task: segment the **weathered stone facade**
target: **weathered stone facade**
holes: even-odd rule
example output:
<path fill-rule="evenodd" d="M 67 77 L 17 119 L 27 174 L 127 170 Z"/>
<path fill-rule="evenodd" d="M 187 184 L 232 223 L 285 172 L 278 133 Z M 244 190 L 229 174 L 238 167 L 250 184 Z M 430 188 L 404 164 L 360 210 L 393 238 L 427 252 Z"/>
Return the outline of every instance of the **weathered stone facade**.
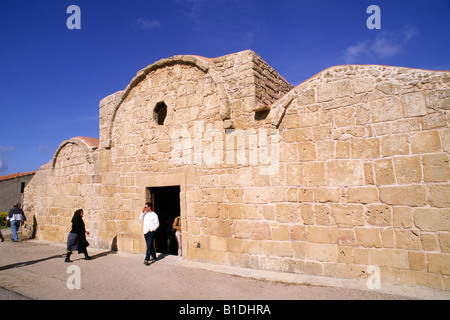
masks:
<path fill-rule="evenodd" d="M 382 281 L 450 290 L 450 172 L 449 163 L 450 141 L 450 73 L 373 65 L 336 66 L 325 70 L 294 88 L 251 50 L 213 59 L 191 56 L 177 56 L 159 61 L 140 71 L 125 89 L 100 101 L 100 140 L 78 137 L 63 142 L 50 163 L 42 166 L 28 186 L 25 195 L 26 216 L 34 216 L 37 223 L 36 236 L 40 239 L 65 241 L 70 227 L 70 219 L 76 208 L 84 208 L 92 246 L 144 253 L 144 242 L 138 217 L 144 202 L 152 199 L 152 187 L 179 186 L 184 258 L 245 267 L 346 278 L 366 279 L 368 266 L 379 266 Z"/>

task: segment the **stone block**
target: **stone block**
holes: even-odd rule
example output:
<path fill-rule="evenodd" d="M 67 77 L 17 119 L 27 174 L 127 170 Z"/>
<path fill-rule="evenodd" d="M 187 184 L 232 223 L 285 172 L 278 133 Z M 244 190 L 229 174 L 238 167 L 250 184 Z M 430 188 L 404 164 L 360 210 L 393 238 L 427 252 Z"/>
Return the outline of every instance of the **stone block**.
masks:
<path fill-rule="evenodd" d="M 298 201 L 297 194 L 297 188 L 293 187 L 291 188 L 289 188 L 287 192 L 287 201 L 290 202 L 296 202 Z"/>
<path fill-rule="evenodd" d="M 444 185 L 434 185 L 430 186 L 430 191 L 429 200 L 431 205 L 435 207 L 442 208 L 446 208 L 450 207 L 450 185 L 446 184 Z"/>
<path fill-rule="evenodd" d="M 328 141 L 317 141 L 317 160 L 326 160 L 334 158 L 335 141 L 330 141 L 326 140 Z"/>
<path fill-rule="evenodd" d="M 399 184 L 418 183 L 422 181 L 422 168 L 420 158 L 419 156 L 414 156 L 412 157 L 397 157 L 393 159 L 395 171 L 395 175 Z"/>
<path fill-rule="evenodd" d="M 297 144 L 298 148 L 298 157 L 299 161 L 301 161 L 316 160 L 317 154 L 316 156 L 316 151 L 315 144 L 311 142 L 301 142 Z"/>
<path fill-rule="evenodd" d="M 369 265 L 369 250 L 371 249 L 361 248 L 355 248 L 354 251 L 354 261 L 356 264 L 365 265 Z"/>
<path fill-rule="evenodd" d="M 448 254 L 432 253 L 427 253 L 428 267 L 428 271 L 432 273 L 437 273 L 445 275 L 450 275 L 450 255 Z"/>
<path fill-rule="evenodd" d="M 245 240 L 233 238 L 228 238 L 226 239 L 227 243 L 227 247 L 229 252 L 238 253 L 243 253 L 243 241 Z"/>
<path fill-rule="evenodd" d="M 394 229 L 389 227 L 387 228 L 382 228 L 380 232 L 383 245 L 384 248 L 395 248 Z"/>
<path fill-rule="evenodd" d="M 326 184 L 329 186 L 341 186 L 362 185 L 363 180 L 362 163 L 358 160 L 334 160 L 326 162 L 327 171 L 327 175 Z"/>
<path fill-rule="evenodd" d="M 299 104 L 302 105 L 306 105 L 315 103 L 315 90 L 313 89 L 308 89 L 310 90 L 305 90 L 299 97 Z"/>
<path fill-rule="evenodd" d="M 307 240 L 308 242 L 319 243 L 333 243 L 331 228 L 330 227 L 316 226 L 307 226 L 306 230 L 307 234 Z"/>
<path fill-rule="evenodd" d="M 340 80 L 335 82 L 335 97 L 338 98 L 347 96 L 351 96 L 353 95 L 352 88 L 350 80 Z"/>
<path fill-rule="evenodd" d="M 277 224 L 276 226 L 272 226 L 271 228 L 272 240 L 277 241 L 288 241 L 290 238 L 290 234 L 289 225 L 285 224 Z"/>
<path fill-rule="evenodd" d="M 241 203 L 243 199 L 244 191 L 244 189 L 237 188 L 233 188 L 231 189 L 226 189 L 224 190 L 225 194 L 225 199 L 230 203 Z"/>
<path fill-rule="evenodd" d="M 295 203 L 281 203 L 275 205 L 275 208 L 276 220 L 281 223 L 295 223 L 300 222 L 301 213 L 301 209 L 299 204 Z"/>
<path fill-rule="evenodd" d="M 332 224 L 331 215 L 331 210 L 328 204 L 314 204 L 313 211 L 314 209 L 315 220 L 317 225 L 327 225 L 327 226 Z"/>
<path fill-rule="evenodd" d="M 369 105 L 372 115 L 372 119 L 373 123 L 383 122 L 396 120 L 402 118 L 402 112 L 400 103 L 398 98 L 394 97 L 389 97 L 389 98 L 377 100 L 369 103 Z"/>
<path fill-rule="evenodd" d="M 356 124 L 355 109 L 352 107 L 344 107 L 346 108 L 341 108 L 337 109 L 335 113 L 333 113 L 333 118 L 335 122 L 336 126 L 341 127 L 353 126 Z"/>
<path fill-rule="evenodd" d="M 324 162 L 304 162 L 303 165 L 304 184 L 307 186 L 321 186 L 325 185 L 325 166 Z"/>
<path fill-rule="evenodd" d="M 371 247 L 380 248 L 382 247 L 382 243 L 379 228 L 355 228 L 355 232 L 358 245 L 364 247 L 369 248 Z"/>
<path fill-rule="evenodd" d="M 411 149 L 412 153 L 416 154 L 429 153 L 436 152 L 441 150 L 441 143 L 440 138 L 438 132 L 433 130 L 434 131 L 426 131 L 418 133 L 412 136 L 412 140 Z"/>
<path fill-rule="evenodd" d="M 369 254 L 370 264 L 375 265 L 381 267 L 393 268 L 402 269 L 409 269 L 409 259 L 407 251 L 403 250 L 393 249 L 370 249 Z"/>
<path fill-rule="evenodd" d="M 315 199 L 316 201 L 321 203 L 330 202 L 338 202 L 340 198 L 340 192 L 339 188 L 327 187 L 320 187 L 315 189 Z"/>
<path fill-rule="evenodd" d="M 416 232 L 412 230 L 397 230 L 395 233 L 396 238 L 396 242 L 397 248 L 401 249 L 419 251 L 422 249 L 420 238 L 418 232 Z"/>
<path fill-rule="evenodd" d="M 351 228 L 355 226 L 360 226 L 364 225 L 363 210 L 363 206 L 359 204 L 348 204 L 350 205 L 333 204 L 331 208 L 331 212 L 335 222 L 339 227 L 344 228 Z"/>
<path fill-rule="evenodd" d="M 400 135 L 391 135 L 382 137 L 381 142 L 382 153 L 384 157 L 387 157 L 395 155 L 409 155 L 409 146 L 408 135 L 404 134 Z"/>
<path fill-rule="evenodd" d="M 372 91 L 375 86 L 375 80 L 376 79 L 367 77 L 368 78 L 363 78 L 355 79 L 351 80 L 351 84 L 353 88 L 354 93 L 357 94 Z"/>
<path fill-rule="evenodd" d="M 225 238 L 213 236 L 211 237 L 210 238 L 210 244 L 209 246 L 211 250 L 226 252 L 227 250 L 227 241 Z"/>
<path fill-rule="evenodd" d="M 370 138 L 368 139 L 353 139 L 351 142 L 351 154 L 353 159 L 375 159 L 380 157 L 380 144 L 378 139 Z"/>
<path fill-rule="evenodd" d="M 314 224 L 315 221 L 314 216 L 314 212 L 312 206 L 312 204 L 302 204 L 300 205 L 301 211 L 301 215 L 302 221 L 304 225 L 310 225 Z"/>
<path fill-rule="evenodd" d="M 335 158 L 338 159 L 345 159 L 350 158 L 350 143 L 348 142 L 340 141 L 336 141 L 335 146 Z"/>
<path fill-rule="evenodd" d="M 444 129 L 446 130 L 442 131 L 443 145 L 444 151 L 450 151 L 450 129 Z"/>
<path fill-rule="evenodd" d="M 434 231 L 432 232 L 441 231 L 450 231 L 450 209 L 423 208 L 415 208 L 414 211 L 414 222 L 416 227 L 423 231 Z"/>
<path fill-rule="evenodd" d="M 242 211 L 243 219 L 252 220 L 260 220 L 262 217 L 261 206 L 257 205 L 242 205 L 241 210 L 242 208 Z"/>
<path fill-rule="evenodd" d="M 392 159 L 380 159 L 382 160 L 377 160 L 374 165 L 375 171 L 376 184 L 379 185 L 387 185 L 394 184 L 395 182 L 394 170 L 393 166 Z"/>
<path fill-rule="evenodd" d="M 439 233 L 439 242 L 442 254 L 443 253 L 450 253 L 450 233 Z"/>
<path fill-rule="evenodd" d="M 436 153 L 438 154 L 424 155 L 423 158 L 423 167 L 424 181 L 431 182 L 447 182 L 450 178 L 450 172 L 449 159 L 447 153 Z"/>
<path fill-rule="evenodd" d="M 421 232 L 421 239 L 423 250 L 428 251 L 437 251 L 439 247 L 438 244 L 438 240 L 436 234 L 432 233 L 425 233 Z"/>
<path fill-rule="evenodd" d="M 404 95 L 401 100 L 403 107 L 403 113 L 404 117 L 411 117 L 422 116 L 427 114 L 427 108 L 425 99 L 424 95 L 420 92 L 415 92 Z"/>
<path fill-rule="evenodd" d="M 366 185 L 370 185 L 375 183 L 374 178 L 374 172 L 372 163 L 365 163 L 363 164 L 364 170 L 364 184 Z"/>
<path fill-rule="evenodd" d="M 256 240 L 270 240 L 271 236 L 270 230 L 270 226 L 268 222 L 256 221 L 236 221 L 234 226 L 234 230 L 235 238 L 247 239 Z"/>
<path fill-rule="evenodd" d="M 367 206 L 368 210 L 365 212 L 367 221 L 369 225 L 384 227 L 389 226 L 393 223 L 391 223 L 392 219 L 391 207 L 389 206 L 378 204 L 372 204 Z"/>
<path fill-rule="evenodd" d="M 420 123 L 422 124 L 422 128 L 423 130 L 427 130 L 444 127 L 448 126 L 446 124 L 447 122 L 445 114 L 435 112 L 437 113 L 432 113 L 420 118 Z"/>
<path fill-rule="evenodd" d="M 394 227 L 401 228 L 411 228 L 413 224 L 413 218 L 412 209 L 408 207 L 393 207 L 393 217 Z"/>
<path fill-rule="evenodd" d="M 302 171 L 303 167 L 301 163 L 289 163 L 287 164 L 286 165 L 286 184 L 292 186 L 298 186 L 302 184 L 303 182 L 303 175 Z"/>
<path fill-rule="evenodd" d="M 276 243 L 275 241 L 276 254 L 277 256 L 282 257 L 293 257 L 294 255 L 293 243 L 290 241 L 277 241 Z"/>
<path fill-rule="evenodd" d="M 380 82 L 376 85 L 376 89 L 388 95 L 398 95 L 401 91 L 401 86 L 400 84 L 386 81 L 382 81 L 384 82 Z"/>
<path fill-rule="evenodd" d="M 340 246 L 352 246 L 356 245 L 356 238 L 353 229 L 350 229 L 338 228 L 337 233 L 337 242 L 339 245 Z"/>
<path fill-rule="evenodd" d="M 295 225 L 291 225 L 290 234 L 290 239 L 294 241 L 306 241 L 307 235 L 306 230 L 306 226 L 305 226 L 302 224 L 293 224 Z"/>
<path fill-rule="evenodd" d="M 259 204 L 268 203 L 270 196 L 270 192 L 269 188 L 245 188 L 244 191 L 244 196 L 243 201 L 244 203 L 255 204 Z"/>
<path fill-rule="evenodd" d="M 317 101 L 320 102 L 330 101 L 335 97 L 334 92 L 335 88 L 333 83 L 326 83 L 319 85 L 317 88 Z"/>
<path fill-rule="evenodd" d="M 312 188 L 299 188 L 298 191 L 298 201 L 301 202 L 311 202 L 313 201 L 314 193 Z"/>
<path fill-rule="evenodd" d="M 425 270 L 426 264 L 426 262 L 425 253 L 421 252 L 416 252 L 410 251 L 409 253 L 408 251 L 409 262 L 411 270 Z"/>
<path fill-rule="evenodd" d="M 347 202 L 350 203 L 363 203 L 365 204 L 370 203 L 374 203 L 378 202 L 379 198 L 378 193 L 378 188 L 374 186 L 367 186 L 363 187 L 349 187 L 347 191 Z"/>
<path fill-rule="evenodd" d="M 426 99 L 427 105 L 431 108 L 435 110 L 450 110 L 450 89 L 445 89 L 441 90 L 437 90 L 431 91 L 426 93 Z"/>
<path fill-rule="evenodd" d="M 339 257 L 339 252 L 337 244 L 310 243 L 306 243 L 305 251 L 305 255 L 307 259 L 323 262 L 337 262 Z"/>
<path fill-rule="evenodd" d="M 426 191 L 424 185 L 409 185 L 407 186 L 381 186 L 379 189 L 381 202 L 392 205 L 422 206 L 426 205 Z"/>

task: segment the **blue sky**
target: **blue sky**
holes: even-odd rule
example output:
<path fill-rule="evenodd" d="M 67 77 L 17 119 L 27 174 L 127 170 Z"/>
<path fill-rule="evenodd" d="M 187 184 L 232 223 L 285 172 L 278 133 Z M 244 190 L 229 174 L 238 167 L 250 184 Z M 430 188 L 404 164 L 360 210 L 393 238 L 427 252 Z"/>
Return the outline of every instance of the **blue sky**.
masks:
<path fill-rule="evenodd" d="M 437 70 L 450 70 L 450 0 L 369 0 L 179 0 L 69 0 L 0 0 L 0 112 L 1 116 L 0 145 L 0 175 L 36 170 L 50 160 L 61 142 L 75 136 L 98 137 L 98 104 L 102 98 L 125 88 L 136 72 L 157 60 L 179 54 L 193 54 L 212 58 L 251 48 L 293 85 L 297 85 L 328 67 L 343 64 L 378 64 Z M 65 23 L 71 15 L 65 12 L 70 5 L 77 5 L 81 10 L 81 30 L 69 30 Z M 377 5 L 381 11 L 381 29 L 367 29 L 366 22 L 371 15 L 365 12 L 370 5 Z"/>

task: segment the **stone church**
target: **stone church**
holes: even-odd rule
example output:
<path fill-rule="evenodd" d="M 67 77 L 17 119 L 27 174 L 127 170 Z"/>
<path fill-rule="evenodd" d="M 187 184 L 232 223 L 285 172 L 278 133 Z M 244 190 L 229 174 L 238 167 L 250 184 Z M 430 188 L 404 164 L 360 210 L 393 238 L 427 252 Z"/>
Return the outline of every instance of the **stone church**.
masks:
<path fill-rule="evenodd" d="M 25 230 L 38 239 L 65 242 L 71 227 L 71 217 L 76 209 L 83 208 L 91 246 L 135 253 L 145 253 L 145 244 L 138 218 L 145 202 L 151 201 L 161 223 L 156 243 L 159 253 L 174 252 L 166 240 L 171 221 L 179 215 L 182 221 L 182 254 L 184 259 L 251 268 L 343 278 L 366 279 L 369 266 L 379 267 L 382 282 L 450 290 L 450 174 L 449 163 L 450 141 L 450 72 L 423 70 L 375 65 L 351 65 L 331 67 L 294 87 L 256 54 L 248 50 L 212 59 L 189 55 L 182 55 L 160 60 L 139 71 L 126 88 L 101 100 L 99 110 L 100 127 L 99 138 L 75 137 L 62 142 L 50 162 L 41 167 L 26 188 L 24 207 L 28 220 Z"/>

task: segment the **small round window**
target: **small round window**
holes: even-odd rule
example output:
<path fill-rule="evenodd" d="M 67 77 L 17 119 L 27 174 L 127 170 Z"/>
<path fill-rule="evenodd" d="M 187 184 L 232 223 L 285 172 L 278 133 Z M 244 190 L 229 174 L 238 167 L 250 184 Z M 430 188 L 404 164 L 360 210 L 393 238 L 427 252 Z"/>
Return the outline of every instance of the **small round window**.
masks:
<path fill-rule="evenodd" d="M 164 102 L 160 102 L 158 103 L 157 103 L 154 109 L 154 112 L 157 124 L 159 125 L 163 125 L 167 115 L 167 107 L 165 103 Z"/>

